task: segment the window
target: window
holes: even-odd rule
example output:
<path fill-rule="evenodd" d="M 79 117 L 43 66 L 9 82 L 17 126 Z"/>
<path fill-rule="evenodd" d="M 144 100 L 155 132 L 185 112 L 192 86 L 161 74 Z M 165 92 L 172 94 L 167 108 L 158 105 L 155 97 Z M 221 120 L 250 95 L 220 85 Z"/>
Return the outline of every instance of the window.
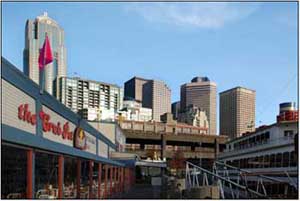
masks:
<path fill-rule="evenodd" d="M 275 154 L 272 154 L 270 157 L 270 167 L 276 167 L 276 165 L 275 162 L 276 164 L 275 158 Z"/>
<path fill-rule="evenodd" d="M 282 167 L 282 153 L 278 153 L 276 156 L 276 167 Z"/>
<path fill-rule="evenodd" d="M 65 157 L 64 160 L 64 198 L 74 199 L 76 196 L 76 188 L 77 170 L 77 160 L 74 158 L 69 157 Z"/>
<path fill-rule="evenodd" d="M 36 152 L 35 159 L 35 198 L 42 199 L 57 198 L 58 194 L 58 156 L 43 152 Z"/>
<path fill-rule="evenodd" d="M 265 155 L 264 158 L 264 167 L 266 168 L 270 167 L 270 156 L 269 155 Z"/>
<path fill-rule="evenodd" d="M 290 158 L 289 152 L 284 152 L 283 155 L 283 167 L 288 167 L 289 166 L 289 162 Z"/>
<path fill-rule="evenodd" d="M 284 133 L 284 137 L 292 137 L 293 135 L 293 130 L 285 130 Z"/>
<path fill-rule="evenodd" d="M 294 151 L 290 153 L 290 165 L 291 167 L 296 166 L 297 166 L 297 159 L 295 155 L 295 152 Z"/>
<path fill-rule="evenodd" d="M 2 152 L 1 156 L 1 198 L 4 199 L 8 198 L 13 199 L 22 199 L 26 198 L 26 187 L 27 165 L 27 159 L 26 150 L 19 148 L 9 146 L 5 145 L 2 144 L 1 151 Z"/>

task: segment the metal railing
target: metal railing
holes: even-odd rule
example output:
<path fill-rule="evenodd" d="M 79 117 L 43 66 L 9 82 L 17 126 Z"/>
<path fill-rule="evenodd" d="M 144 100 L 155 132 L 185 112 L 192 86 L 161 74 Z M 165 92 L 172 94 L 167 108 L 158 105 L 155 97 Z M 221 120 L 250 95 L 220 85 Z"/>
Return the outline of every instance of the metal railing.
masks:
<path fill-rule="evenodd" d="M 186 189 L 189 190 L 192 188 L 196 188 L 202 186 L 206 186 L 215 185 L 219 187 L 219 191 L 221 196 L 221 198 L 225 199 L 226 198 L 233 198 L 233 199 L 242 197 L 249 198 L 251 197 L 256 198 L 269 198 L 266 193 L 265 189 L 263 189 L 263 193 L 260 193 L 258 188 L 256 190 L 248 188 L 247 183 L 246 185 L 238 181 L 236 182 L 230 179 L 229 175 L 228 174 L 220 175 L 219 174 L 217 170 L 212 172 L 212 171 L 205 169 L 190 162 L 186 162 Z M 202 183 L 201 186 L 199 181 L 202 177 Z"/>

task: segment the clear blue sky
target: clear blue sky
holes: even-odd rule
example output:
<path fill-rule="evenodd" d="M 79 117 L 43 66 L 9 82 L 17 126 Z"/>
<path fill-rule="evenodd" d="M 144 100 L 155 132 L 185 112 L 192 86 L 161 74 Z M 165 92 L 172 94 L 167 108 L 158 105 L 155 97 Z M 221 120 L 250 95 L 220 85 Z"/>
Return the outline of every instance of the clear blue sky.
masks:
<path fill-rule="evenodd" d="M 22 70 L 23 66 L 23 56 L 25 23 L 27 19 L 32 19 L 46 11 L 50 17 L 57 21 L 65 31 L 65 40 L 67 51 L 67 59 L 68 75 L 73 76 L 76 71 L 80 77 L 121 85 L 135 75 L 151 79 L 159 79 L 165 81 L 172 90 L 172 102 L 179 100 L 180 90 L 180 85 L 189 81 L 195 76 L 207 76 L 216 83 L 218 93 L 236 86 L 242 86 L 256 90 L 256 125 L 274 123 L 279 109 L 279 103 L 287 101 L 297 101 L 297 3 L 293 2 L 287 3 L 196 3 L 68 3 L 14 3 L 2 2 L 2 55 Z"/>

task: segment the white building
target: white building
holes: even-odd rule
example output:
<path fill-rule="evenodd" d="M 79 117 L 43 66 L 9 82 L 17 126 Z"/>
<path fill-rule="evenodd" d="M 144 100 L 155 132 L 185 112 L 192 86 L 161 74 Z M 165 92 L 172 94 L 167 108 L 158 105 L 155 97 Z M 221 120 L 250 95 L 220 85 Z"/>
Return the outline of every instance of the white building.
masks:
<path fill-rule="evenodd" d="M 180 113 L 178 113 L 178 121 L 181 122 L 185 123 L 189 125 L 206 128 L 209 128 L 209 124 L 206 112 L 197 107 L 190 105 L 190 106 L 186 108 L 186 110 Z"/>
<path fill-rule="evenodd" d="M 142 107 L 142 104 L 133 100 L 127 100 L 123 101 L 123 107 L 120 111 L 119 113 L 123 119 L 127 120 L 140 121 L 151 121 L 152 119 L 152 109 Z"/>

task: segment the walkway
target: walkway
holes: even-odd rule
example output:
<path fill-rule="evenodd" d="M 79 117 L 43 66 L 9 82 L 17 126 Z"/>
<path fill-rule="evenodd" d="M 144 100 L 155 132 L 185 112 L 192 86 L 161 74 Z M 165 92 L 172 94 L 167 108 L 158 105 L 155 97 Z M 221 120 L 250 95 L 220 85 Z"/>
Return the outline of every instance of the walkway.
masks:
<path fill-rule="evenodd" d="M 157 199 L 161 198 L 161 187 L 159 186 L 155 187 L 150 185 L 151 184 L 136 184 L 127 192 L 123 193 L 122 198 L 123 199 Z"/>

